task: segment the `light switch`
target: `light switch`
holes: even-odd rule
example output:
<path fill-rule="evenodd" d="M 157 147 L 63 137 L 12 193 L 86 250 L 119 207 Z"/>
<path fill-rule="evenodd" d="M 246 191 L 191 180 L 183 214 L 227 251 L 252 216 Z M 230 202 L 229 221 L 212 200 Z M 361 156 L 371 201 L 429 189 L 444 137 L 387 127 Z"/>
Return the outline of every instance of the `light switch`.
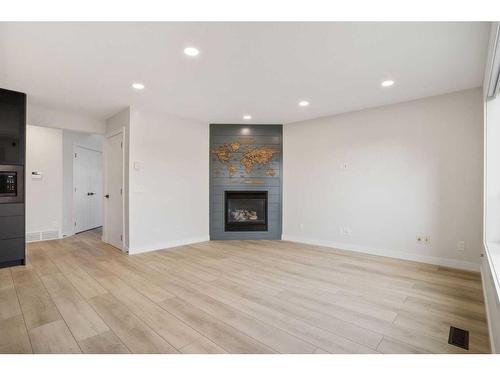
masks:
<path fill-rule="evenodd" d="M 138 162 L 134 162 L 133 167 L 134 165 L 134 170 L 139 171 L 140 169 L 141 171 L 142 163 Z"/>
<path fill-rule="evenodd" d="M 42 172 L 38 171 L 33 171 L 31 172 L 32 180 L 38 180 L 42 179 Z"/>

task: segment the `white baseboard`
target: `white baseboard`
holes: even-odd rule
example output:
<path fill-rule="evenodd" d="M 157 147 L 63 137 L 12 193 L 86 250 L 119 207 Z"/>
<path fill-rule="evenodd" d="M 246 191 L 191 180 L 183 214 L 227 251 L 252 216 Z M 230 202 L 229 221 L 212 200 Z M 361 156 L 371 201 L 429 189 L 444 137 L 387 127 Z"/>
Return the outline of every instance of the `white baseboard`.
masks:
<path fill-rule="evenodd" d="M 480 265 L 472 262 L 443 258 L 428 256 L 417 254 L 404 252 L 392 251 L 384 249 L 380 249 L 364 246 L 321 240 L 313 239 L 290 235 L 283 234 L 281 239 L 288 241 L 320 246 L 329 247 L 344 250 L 364 253 L 374 255 L 425 263 L 459 269 L 480 272 Z"/>
<path fill-rule="evenodd" d="M 209 241 L 209 237 L 208 235 L 204 237 L 193 238 L 173 241 L 169 241 L 164 243 L 151 246 L 136 248 L 129 248 L 129 255 L 139 254 L 147 252 L 161 250 L 181 246 L 197 243 Z"/>

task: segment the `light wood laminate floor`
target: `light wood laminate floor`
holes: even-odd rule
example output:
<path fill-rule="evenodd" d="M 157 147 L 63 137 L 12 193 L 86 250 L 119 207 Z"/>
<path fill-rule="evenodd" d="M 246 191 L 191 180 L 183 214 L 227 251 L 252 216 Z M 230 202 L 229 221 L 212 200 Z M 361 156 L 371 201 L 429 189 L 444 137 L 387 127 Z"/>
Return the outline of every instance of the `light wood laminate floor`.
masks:
<path fill-rule="evenodd" d="M 0 353 L 7 353 L 355 353 L 488 353 L 489 344 L 480 275 L 441 267 L 281 241 L 213 241 L 132 256 L 128 256 L 101 242 L 99 231 L 92 231 L 61 240 L 33 243 L 28 246 L 28 265 L 0 270 Z M 447 344 L 450 324 L 470 331 L 470 351 Z"/>

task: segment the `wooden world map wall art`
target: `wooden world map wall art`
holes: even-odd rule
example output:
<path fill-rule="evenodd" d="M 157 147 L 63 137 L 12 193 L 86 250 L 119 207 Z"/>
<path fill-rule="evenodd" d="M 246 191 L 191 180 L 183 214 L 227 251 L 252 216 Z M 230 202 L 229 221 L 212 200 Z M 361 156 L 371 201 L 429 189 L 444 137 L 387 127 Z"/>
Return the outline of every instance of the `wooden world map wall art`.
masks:
<path fill-rule="evenodd" d="M 264 167 L 266 175 L 273 177 L 276 175 L 276 171 L 271 168 L 270 165 L 274 157 L 280 153 L 280 150 L 267 146 L 261 147 L 257 147 L 247 144 L 243 145 L 239 142 L 234 142 L 221 145 L 212 150 L 212 153 L 216 155 L 217 159 L 227 170 L 231 178 L 239 171 L 236 163 L 239 163 L 244 169 L 247 175 L 242 174 L 238 177 L 251 177 L 251 173 L 258 167 Z M 251 179 L 243 179 L 243 183 L 255 184 L 256 182 Z M 241 155 L 239 160 L 237 155 Z"/>

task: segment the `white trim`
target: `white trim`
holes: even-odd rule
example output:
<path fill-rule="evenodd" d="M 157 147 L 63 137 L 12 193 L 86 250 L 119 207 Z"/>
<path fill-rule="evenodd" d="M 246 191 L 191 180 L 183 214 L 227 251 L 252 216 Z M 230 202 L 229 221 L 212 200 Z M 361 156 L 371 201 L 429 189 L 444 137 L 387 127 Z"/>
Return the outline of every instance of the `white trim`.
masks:
<path fill-rule="evenodd" d="M 104 151 L 93 148 L 86 145 L 81 145 L 76 141 L 74 142 L 73 143 L 73 149 L 75 150 L 76 146 L 77 147 L 87 150 L 101 153 Z"/>
<path fill-rule="evenodd" d="M 166 242 L 159 245 L 152 246 L 152 248 L 148 247 L 149 248 L 137 248 L 129 251 L 130 255 L 132 255 L 159 250 L 163 250 L 180 246 L 190 245 L 196 243 L 206 242 L 210 240 L 209 236 L 200 237 L 180 240 Z"/>
<path fill-rule="evenodd" d="M 500 22 L 492 22 L 490 30 L 490 34 L 489 49 L 486 64 L 485 75 L 483 85 L 483 93 L 486 100 L 493 98 L 498 94 L 499 90 L 499 72 L 498 72 L 500 65 L 500 50 L 498 49 L 499 45 L 500 27 Z"/>
<path fill-rule="evenodd" d="M 109 132 L 107 132 L 103 135 L 107 138 L 109 138 L 113 136 L 117 135 L 121 133 L 125 133 L 125 127 L 121 127 L 121 128 L 116 129 Z"/>
<path fill-rule="evenodd" d="M 399 259 L 419 262 L 448 267 L 477 272 L 480 270 L 480 265 L 472 262 L 428 256 L 411 253 L 394 251 L 384 249 L 380 249 L 359 245 L 340 243 L 324 240 L 319 240 L 283 234 L 282 237 L 283 240 L 307 244 L 313 245 L 322 246 L 368 254 L 381 256 Z"/>
<path fill-rule="evenodd" d="M 481 275 L 482 287 L 484 299 L 488 329 L 489 337 L 491 352 L 494 354 L 496 354 L 493 331 L 491 323 L 491 319 L 489 311 L 489 303 L 485 286 L 485 284 L 487 281 L 486 279 L 485 281 L 484 262 L 481 266 Z"/>
<path fill-rule="evenodd" d="M 496 294 L 497 303 L 500 303 L 500 276 L 498 275 L 493 262 L 493 256 L 498 257 L 498 254 L 494 255 L 492 250 L 496 248 L 498 252 L 499 245 L 493 242 L 488 240 L 488 211 L 487 207 L 488 195 L 488 175 L 487 171 L 488 167 L 488 149 L 487 145 L 488 133 L 488 103 L 489 101 L 486 97 L 483 102 L 483 143 L 484 147 L 483 154 L 483 239 L 484 255 L 491 274 L 491 277 Z M 494 100 L 500 100 L 498 98 Z"/>
<path fill-rule="evenodd" d="M 498 272 L 495 264 L 498 266 L 500 263 L 498 260 L 500 256 L 500 244 L 486 241 L 484 245 L 485 251 L 485 255 L 486 259 L 485 260 L 489 268 L 491 276 L 493 287 L 497 298 L 496 302 L 500 305 L 500 282 Z M 493 260 L 494 256 L 497 261 L 496 264 Z"/>
<path fill-rule="evenodd" d="M 71 236 L 67 236 L 61 237 L 61 236 L 57 238 L 47 239 L 42 239 L 30 241 L 26 240 L 25 243 L 27 244 L 32 243 L 45 242 L 59 240 L 69 237 Z"/>
<path fill-rule="evenodd" d="M 77 147 L 82 147 L 77 145 L 73 141 L 72 158 L 72 196 L 71 219 L 71 224 L 72 230 L 71 235 L 75 235 L 77 233 L 76 230 L 76 224 L 75 226 L 76 220 L 76 202 L 75 187 L 76 189 L 75 178 L 76 174 L 75 171 L 77 155 Z"/>

